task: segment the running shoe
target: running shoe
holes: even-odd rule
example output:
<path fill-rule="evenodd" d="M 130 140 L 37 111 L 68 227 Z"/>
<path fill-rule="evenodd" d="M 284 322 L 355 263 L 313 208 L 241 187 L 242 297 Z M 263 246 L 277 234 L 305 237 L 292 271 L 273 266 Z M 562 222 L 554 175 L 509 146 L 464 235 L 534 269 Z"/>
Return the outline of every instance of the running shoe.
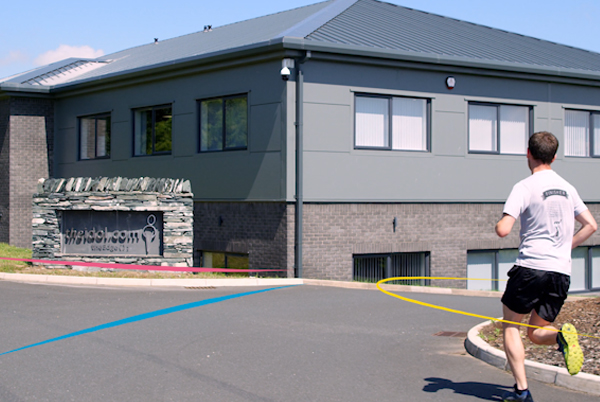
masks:
<path fill-rule="evenodd" d="M 565 323 L 561 328 L 561 332 L 558 333 L 557 341 L 559 346 L 557 350 L 562 351 L 567 369 L 570 375 L 575 375 L 579 373 L 583 364 L 584 358 L 583 353 L 579 345 L 577 332 L 574 326 L 569 323 Z"/>
<path fill-rule="evenodd" d="M 529 390 L 522 391 L 521 393 L 517 393 L 517 386 L 515 383 L 514 388 L 514 390 L 508 392 L 503 395 L 503 402 L 511 402 L 515 401 L 522 402 L 533 402 L 533 399 L 531 394 Z"/>

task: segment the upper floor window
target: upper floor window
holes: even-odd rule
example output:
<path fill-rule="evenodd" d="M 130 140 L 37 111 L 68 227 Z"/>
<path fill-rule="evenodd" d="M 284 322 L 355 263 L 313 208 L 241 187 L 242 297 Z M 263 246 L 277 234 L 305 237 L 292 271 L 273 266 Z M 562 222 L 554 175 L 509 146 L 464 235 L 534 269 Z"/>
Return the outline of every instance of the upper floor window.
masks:
<path fill-rule="evenodd" d="M 248 106 L 247 95 L 232 96 L 208 99 L 199 102 L 199 115 L 200 137 L 199 152 L 231 150 L 247 149 L 248 141 Z"/>
<path fill-rule="evenodd" d="M 110 144 L 111 122 L 111 114 L 101 114 L 97 115 L 84 117 L 79 118 L 79 159 L 82 160 L 102 158 L 106 158 L 110 157 Z"/>
<path fill-rule="evenodd" d="M 469 103 L 469 152 L 474 152 L 504 154 L 526 154 L 529 138 L 531 134 L 531 108 L 527 106 L 501 105 L 477 103 Z"/>
<path fill-rule="evenodd" d="M 372 148 L 415 151 L 429 151 L 428 134 L 428 100 L 424 99 L 386 96 L 357 95 L 355 99 L 355 148 Z"/>
<path fill-rule="evenodd" d="M 163 105 L 138 109 L 134 110 L 134 156 L 165 154 L 170 154 L 172 149 L 172 105 Z"/>
<path fill-rule="evenodd" d="M 600 112 L 593 112 L 574 110 L 565 110 L 564 136 L 565 138 L 565 156 L 584 157 L 600 157 Z"/>

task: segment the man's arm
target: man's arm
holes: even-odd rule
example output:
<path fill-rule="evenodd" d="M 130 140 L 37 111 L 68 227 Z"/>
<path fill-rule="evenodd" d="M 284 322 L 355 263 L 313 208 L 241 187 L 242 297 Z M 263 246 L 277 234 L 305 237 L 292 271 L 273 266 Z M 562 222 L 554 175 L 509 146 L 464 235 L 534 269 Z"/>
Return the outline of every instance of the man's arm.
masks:
<path fill-rule="evenodd" d="M 573 238 L 572 244 L 572 248 L 575 248 L 581 244 L 591 236 L 597 229 L 597 224 L 593 216 L 588 209 L 575 217 L 575 219 L 582 225 Z"/>
<path fill-rule="evenodd" d="M 495 229 L 496 232 L 498 236 L 502 238 L 507 236 L 511 231 L 516 219 L 510 215 L 509 215 L 505 213 L 498 223 L 496 224 Z"/>

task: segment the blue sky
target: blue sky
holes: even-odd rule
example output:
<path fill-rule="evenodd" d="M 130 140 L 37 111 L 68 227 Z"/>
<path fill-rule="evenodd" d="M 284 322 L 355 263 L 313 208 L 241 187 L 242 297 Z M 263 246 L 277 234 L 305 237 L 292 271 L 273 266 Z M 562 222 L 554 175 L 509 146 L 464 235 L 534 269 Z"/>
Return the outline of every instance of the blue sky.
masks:
<path fill-rule="evenodd" d="M 25 71 L 66 57 L 95 57 L 151 42 L 155 38 L 166 39 L 202 30 L 203 26 L 210 24 L 215 27 L 315 3 L 320 0 L 289 0 L 285 1 L 265 0 L 173 0 L 169 2 L 152 0 L 107 0 L 96 2 L 65 0 L 58 2 L 36 0 L 6 1 L 2 8 L 3 20 L 0 26 L 0 78 Z M 597 21 L 600 11 L 600 0 L 505 0 L 501 1 L 477 0 L 387 0 L 391 3 L 527 35 L 593 51 L 600 53 L 600 25 Z"/>

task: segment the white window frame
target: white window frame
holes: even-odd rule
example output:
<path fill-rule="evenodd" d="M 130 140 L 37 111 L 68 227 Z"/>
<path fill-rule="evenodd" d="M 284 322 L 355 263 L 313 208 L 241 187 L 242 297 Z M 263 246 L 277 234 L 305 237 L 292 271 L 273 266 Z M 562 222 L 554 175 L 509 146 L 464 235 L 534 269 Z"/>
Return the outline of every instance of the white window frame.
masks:
<path fill-rule="evenodd" d="M 470 101 L 468 104 L 468 153 L 473 154 L 519 155 L 525 155 L 527 151 L 529 137 L 533 134 L 533 106 Z M 475 131 L 478 120 L 472 119 L 473 113 L 472 107 L 483 107 L 487 108 L 491 111 L 495 110 L 495 117 L 491 121 L 492 125 L 490 129 L 489 149 L 484 149 L 475 145 L 476 137 Z M 525 133 L 525 138 L 523 138 L 522 150 L 518 152 L 513 151 L 514 146 L 507 140 L 516 134 L 510 132 L 510 121 L 502 119 L 503 114 L 510 111 L 510 109 L 516 110 L 516 108 L 522 108 L 526 110 Z M 483 125 L 486 121 L 480 121 L 479 126 Z M 505 150 L 508 147 L 512 147 L 513 149 Z"/>
<path fill-rule="evenodd" d="M 564 128 L 565 157 L 574 158 L 596 158 L 600 157 L 600 111 L 596 111 L 572 109 L 565 109 Z M 584 119 L 586 124 L 583 128 L 583 132 L 575 132 L 566 124 L 571 120 L 568 115 L 569 113 L 578 114 Z M 582 135 L 584 142 L 583 147 L 577 145 L 573 137 L 577 135 Z"/>
<path fill-rule="evenodd" d="M 354 113 L 354 149 L 390 150 L 395 151 L 428 153 L 431 149 L 430 138 L 431 114 L 430 109 L 431 99 L 424 98 L 371 94 L 355 94 Z M 359 99 L 381 100 L 382 112 L 379 119 L 374 119 L 378 116 L 373 116 L 370 122 L 359 117 Z M 411 106 L 420 106 L 410 104 L 411 101 L 422 102 L 422 117 L 420 122 L 416 119 L 411 119 L 409 115 L 402 115 L 397 112 L 402 109 L 402 103 L 405 103 L 406 109 L 411 109 Z M 361 127 L 368 126 L 373 127 L 374 125 L 383 132 L 373 134 L 381 139 L 375 144 L 374 136 L 367 140 L 368 134 L 364 134 Z M 420 133 L 412 132 L 404 136 L 401 127 L 416 128 L 420 124 Z M 365 143 L 369 141 L 371 145 Z"/>

